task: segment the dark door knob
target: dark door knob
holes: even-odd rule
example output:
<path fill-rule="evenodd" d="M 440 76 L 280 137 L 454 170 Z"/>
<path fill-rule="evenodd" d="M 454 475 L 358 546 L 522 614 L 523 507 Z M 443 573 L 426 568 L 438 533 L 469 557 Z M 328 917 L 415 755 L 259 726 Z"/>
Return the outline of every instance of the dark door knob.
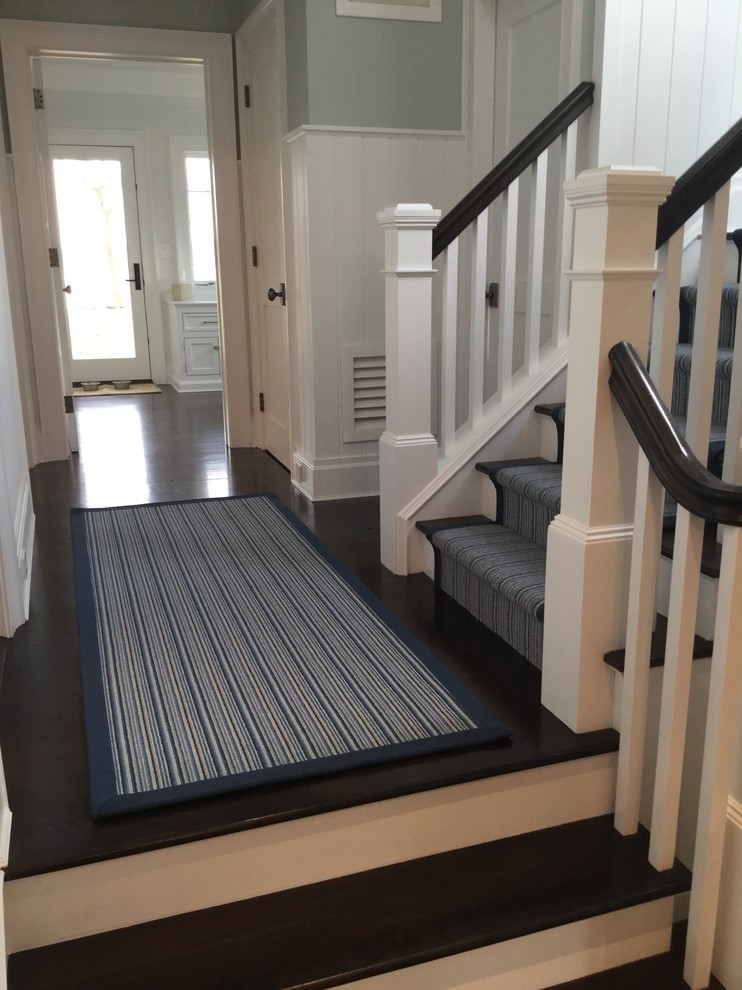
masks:
<path fill-rule="evenodd" d="M 280 283 L 280 291 L 270 287 L 267 294 L 269 301 L 273 301 L 279 297 L 281 301 L 281 305 L 285 306 L 286 302 L 285 283 Z"/>

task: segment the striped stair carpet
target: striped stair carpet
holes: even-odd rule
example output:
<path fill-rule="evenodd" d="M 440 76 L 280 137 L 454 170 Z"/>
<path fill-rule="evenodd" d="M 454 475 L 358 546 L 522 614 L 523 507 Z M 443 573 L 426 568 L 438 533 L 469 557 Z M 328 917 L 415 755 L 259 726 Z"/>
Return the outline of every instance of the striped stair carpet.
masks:
<path fill-rule="evenodd" d="M 557 435 L 557 463 L 536 460 L 476 465 L 490 477 L 497 491 L 497 516 L 494 521 L 484 516 L 419 522 L 417 527 L 424 532 L 434 547 L 436 584 L 540 669 L 542 665 L 547 530 L 560 509 L 563 447 L 566 416 L 564 402 L 536 405 L 535 412 L 552 418 Z M 708 468 L 720 477 L 728 411 L 739 286 L 727 284 L 722 291 L 712 419 L 708 456 Z M 683 433 L 690 387 L 691 353 L 696 305 L 696 287 L 683 287 L 680 297 L 680 342 L 677 346 L 671 410 Z M 665 526 L 673 527 L 677 506 L 669 495 L 665 503 Z"/>
<path fill-rule="evenodd" d="M 98 818 L 240 789 L 505 738 L 509 732 L 378 601 L 355 576 L 330 557 L 313 535 L 272 495 L 89 510 L 73 510 L 72 527 L 92 814 Z"/>
<path fill-rule="evenodd" d="M 543 627 L 547 529 L 560 507 L 562 465 L 542 462 L 495 465 L 488 472 L 497 492 L 497 517 L 494 522 L 483 516 L 466 524 L 417 525 L 428 536 L 435 552 L 435 583 L 537 667 L 541 668 L 543 644 Z"/>

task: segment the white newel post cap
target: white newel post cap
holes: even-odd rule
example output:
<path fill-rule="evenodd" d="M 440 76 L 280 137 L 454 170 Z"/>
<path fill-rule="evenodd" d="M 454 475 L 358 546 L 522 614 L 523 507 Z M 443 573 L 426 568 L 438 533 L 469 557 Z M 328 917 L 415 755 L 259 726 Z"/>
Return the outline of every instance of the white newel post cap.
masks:
<path fill-rule="evenodd" d="M 431 204 L 398 204 L 394 206 L 390 206 L 377 213 L 378 222 L 383 227 L 404 227 L 422 229 L 431 229 L 436 226 L 441 217 L 441 210 L 433 208 Z"/>
<path fill-rule="evenodd" d="M 659 205 L 666 199 L 675 182 L 674 178 L 663 174 L 659 169 L 652 167 L 626 166 L 607 166 L 585 170 L 573 179 L 566 182 L 564 187 L 566 198 L 575 208 L 586 207 L 610 203 L 615 205 L 630 204 Z"/>
<path fill-rule="evenodd" d="M 441 211 L 433 208 L 430 204 L 399 204 L 387 208 L 377 214 L 378 220 L 384 232 L 385 240 L 385 274 L 390 274 L 431 276 L 433 271 L 431 246 L 433 229 L 441 218 Z"/>
<path fill-rule="evenodd" d="M 575 210 L 575 230 L 572 273 L 649 268 L 654 266 L 654 258 L 658 207 L 666 200 L 676 180 L 654 168 L 612 166 L 586 170 L 564 185 L 565 197 Z"/>

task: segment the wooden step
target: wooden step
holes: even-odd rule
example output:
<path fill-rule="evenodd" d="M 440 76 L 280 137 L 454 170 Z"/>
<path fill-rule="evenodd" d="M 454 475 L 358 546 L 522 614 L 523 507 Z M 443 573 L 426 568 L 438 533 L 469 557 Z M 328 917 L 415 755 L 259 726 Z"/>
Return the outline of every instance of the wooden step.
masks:
<path fill-rule="evenodd" d="M 680 863 L 660 874 L 647 863 L 648 834 L 622 837 L 614 830 L 611 816 L 603 816 L 343 877 L 245 901 L 12 955 L 9 966 L 9 990 L 76 988 L 80 990 L 165 987 L 276 990 L 330 987 L 393 972 L 393 982 L 380 981 L 380 987 L 437 986 L 437 982 L 409 983 L 418 968 L 456 954 L 458 967 L 481 959 L 478 950 L 520 940 L 600 916 L 624 918 L 626 909 L 655 902 L 661 904 L 689 887 L 689 873 Z"/>
<path fill-rule="evenodd" d="M 650 654 L 650 668 L 664 666 L 665 652 L 667 633 L 667 617 L 659 614 L 656 617 L 655 626 L 652 636 Z M 713 650 L 713 643 L 697 634 L 694 638 L 693 659 L 701 659 L 711 657 Z M 625 653 L 624 648 L 607 652 L 604 657 L 605 662 L 619 672 L 624 672 Z"/>
<path fill-rule="evenodd" d="M 366 583 L 512 731 L 511 741 L 434 754 L 120 817 L 98 826 L 89 820 L 83 750 L 76 750 L 80 732 L 58 751 L 47 747 L 42 709 L 11 705 L 13 692 L 4 694 L 5 765 L 15 773 L 13 851 L 5 885 L 6 939 L 11 953 L 275 892 L 279 890 L 501 838 L 507 835 L 607 813 L 612 805 L 618 735 L 611 728 L 577 735 L 540 705 L 540 679 L 536 669 L 421 575 L 401 579 L 375 564 L 361 572 Z M 36 796 L 23 790 L 22 769 L 48 785 Z M 13 657 L 5 677 L 26 677 L 30 667 Z M 30 722 L 37 731 L 35 748 L 26 748 L 19 734 Z M 79 699 L 65 692 L 73 716 Z"/>

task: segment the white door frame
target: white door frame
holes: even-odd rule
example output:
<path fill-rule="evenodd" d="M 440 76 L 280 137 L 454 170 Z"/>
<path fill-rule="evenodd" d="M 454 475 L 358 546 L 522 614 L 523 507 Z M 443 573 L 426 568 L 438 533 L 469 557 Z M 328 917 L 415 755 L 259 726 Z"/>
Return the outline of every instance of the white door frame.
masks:
<path fill-rule="evenodd" d="M 266 18 L 275 18 L 277 43 L 276 57 L 277 61 L 280 111 L 280 132 L 285 136 L 287 115 L 284 14 L 283 0 L 262 0 L 238 29 L 235 36 L 237 88 L 238 94 L 242 94 L 246 85 L 245 66 L 245 55 L 250 37 L 260 26 Z M 255 331 L 251 337 L 252 384 L 255 408 L 254 412 L 255 436 L 257 445 L 265 449 L 265 430 L 258 406 L 258 396 L 265 391 L 263 342 L 260 338 L 256 279 L 251 265 L 247 266 L 246 273 L 250 322 Z M 246 255 L 248 244 L 254 243 L 255 215 L 255 198 L 252 193 L 251 178 L 245 150 L 247 130 L 250 126 L 249 115 L 244 99 L 238 98 L 238 109 L 241 139 L 240 162 L 243 221 Z M 294 440 L 292 434 L 293 416 L 289 416 L 289 431 L 290 457 L 293 458 Z M 292 387 L 292 377 L 289 370 L 290 406 L 295 409 L 295 397 Z M 289 332 L 289 365 L 291 366 L 291 336 Z"/>
<path fill-rule="evenodd" d="M 31 58 L 42 55 L 97 56 L 116 58 L 203 62 L 209 143 L 212 161 L 222 354 L 224 358 L 223 379 L 226 443 L 233 447 L 249 446 L 254 442 L 249 383 L 250 369 L 237 160 L 231 37 L 225 34 L 7 20 L 0 22 L 0 45 L 2 52 L 21 229 L 22 252 L 27 284 L 32 351 L 40 412 L 40 460 L 66 459 L 69 451 L 64 422 L 65 394 L 72 383 L 63 382 L 54 319 L 54 301 L 48 286 L 48 253 L 42 213 L 40 179 L 37 165 L 35 112 L 33 108 Z"/>

